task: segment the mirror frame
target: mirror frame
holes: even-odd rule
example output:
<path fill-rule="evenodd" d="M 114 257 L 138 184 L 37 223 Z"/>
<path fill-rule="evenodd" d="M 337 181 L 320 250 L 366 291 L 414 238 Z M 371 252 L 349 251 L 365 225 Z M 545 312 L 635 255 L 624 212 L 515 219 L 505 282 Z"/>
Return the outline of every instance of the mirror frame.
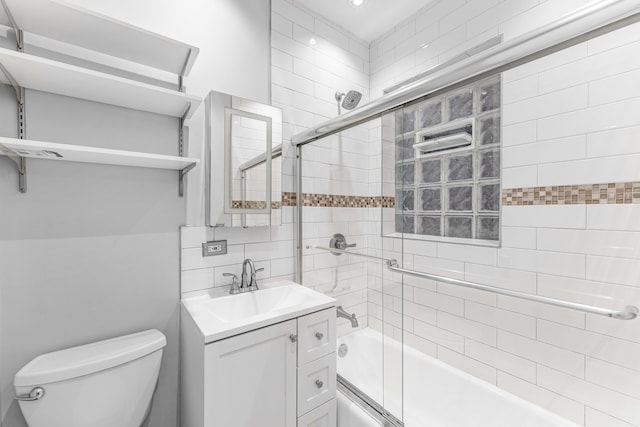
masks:
<path fill-rule="evenodd" d="M 271 166 L 272 160 L 272 118 L 267 116 L 261 115 L 230 107 L 225 107 L 224 111 L 225 115 L 224 126 L 224 142 L 225 146 L 224 167 L 225 203 L 224 214 L 271 214 L 272 205 L 271 201 L 272 193 L 272 170 Z M 231 175 L 234 171 L 232 167 L 232 118 L 234 115 L 248 118 L 260 121 L 266 123 L 266 146 L 265 150 L 266 176 L 266 203 L 264 208 L 233 208 L 233 180 Z"/>

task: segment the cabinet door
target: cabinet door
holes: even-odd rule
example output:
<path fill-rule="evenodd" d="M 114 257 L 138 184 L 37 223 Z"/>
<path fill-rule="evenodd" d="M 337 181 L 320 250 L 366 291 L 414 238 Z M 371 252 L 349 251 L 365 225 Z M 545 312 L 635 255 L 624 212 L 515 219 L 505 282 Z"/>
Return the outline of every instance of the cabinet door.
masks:
<path fill-rule="evenodd" d="M 296 427 L 296 343 L 290 339 L 290 335 L 296 334 L 296 321 L 292 320 L 205 345 L 205 427 Z"/>

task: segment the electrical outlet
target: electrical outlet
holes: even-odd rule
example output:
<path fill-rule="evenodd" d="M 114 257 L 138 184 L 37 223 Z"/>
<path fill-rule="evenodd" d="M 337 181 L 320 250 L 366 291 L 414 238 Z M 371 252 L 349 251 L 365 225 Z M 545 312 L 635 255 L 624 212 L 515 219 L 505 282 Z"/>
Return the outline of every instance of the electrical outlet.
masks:
<path fill-rule="evenodd" d="M 225 240 L 206 242 L 202 244 L 203 257 L 219 255 L 227 254 L 227 241 Z"/>

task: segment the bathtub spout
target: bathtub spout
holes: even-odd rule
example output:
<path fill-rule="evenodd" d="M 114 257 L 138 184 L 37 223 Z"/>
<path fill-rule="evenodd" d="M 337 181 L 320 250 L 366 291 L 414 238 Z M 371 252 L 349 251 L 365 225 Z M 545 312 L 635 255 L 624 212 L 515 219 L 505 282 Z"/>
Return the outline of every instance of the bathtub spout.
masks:
<path fill-rule="evenodd" d="M 355 328 L 359 326 L 357 318 L 355 313 L 351 314 L 347 313 L 342 306 L 337 306 L 337 317 L 341 317 L 347 319 L 351 322 L 351 327 Z"/>

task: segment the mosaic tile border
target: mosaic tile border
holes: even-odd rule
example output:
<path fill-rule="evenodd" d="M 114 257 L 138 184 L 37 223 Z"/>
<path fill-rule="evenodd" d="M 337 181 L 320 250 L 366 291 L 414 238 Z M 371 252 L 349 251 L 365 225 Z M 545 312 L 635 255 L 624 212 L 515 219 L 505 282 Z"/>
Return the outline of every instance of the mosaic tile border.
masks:
<path fill-rule="evenodd" d="M 297 193 L 293 192 L 282 192 L 282 206 L 286 206 L 293 207 L 297 206 Z"/>
<path fill-rule="evenodd" d="M 620 183 L 608 183 L 573 185 L 502 189 L 502 206 L 552 205 L 600 204 L 640 204 L 640 182 L 624 182 Z"/>
<path fill-rule="evenodd" d="M 378 207 L 393 208 L 395 205 L 395 197 L 374 196 L 354 196 L 308 193 L 302 193 L 303 202 L 303 206 L 308 207 L 342 207 L 365 208 Z M 297 206 L 297 194 L 293 192 L 283 192 L 282 197 L 283 206 Z"/>
<path fill-rule="evenodd" d="M 502 206 L 554 205 L 601 204 L 640 204 L 640 182 L 624 182 L 620 183 L 607 183 L 516 188 L 502 189 Z M 371 208 L 376 207 L 395 208 L 395 198 L 386 196 L 353 196 L 307 193 L 302 193 L 304 207 L 340 207 Z M 296 206 L 297 196 L 295 192 L 282 192 L 282 206 Z"/>
<path fill-rule="evenodd" d="M 266 206 L 266 201 L 250 201 L 232 200 L 232 208 L 235 209 L 243 208 L 250 209 L 264 209 Z M 282 203 L 279 201 L 271 201 L 271 209 L 280 209 Z"/>

